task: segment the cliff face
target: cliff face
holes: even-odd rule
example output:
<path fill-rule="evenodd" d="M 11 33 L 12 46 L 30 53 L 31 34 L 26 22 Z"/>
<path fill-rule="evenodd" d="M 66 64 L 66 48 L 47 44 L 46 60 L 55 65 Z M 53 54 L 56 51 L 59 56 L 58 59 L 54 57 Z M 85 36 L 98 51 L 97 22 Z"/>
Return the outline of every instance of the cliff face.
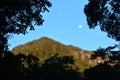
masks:
<path fill-rule="evenodd" d="M 31 53 L 36 56 L 41 60 L 47 59 L 47 58 L 56 54 L 59 54 L 61 56 L 72 56 L 75 57 L 73 58 L 77 60 L 81 60 L 83 61 L 90 64 L 95 65 L 99 63 L 102 63 L 106 60 L 104 60 L 99 57 L 93 60 L 91 60 L 91 55 L 95 53 L 94 52 L 80 49 L 80 48 L 74 46 L 61 44 L 61 43 L 52 39 L 45 37 L 43 37 L 37 40 L 32 41 L 23 45 L 20 45 L 16 47 L 12 50 L 13 53 L 17 55 L 17 54 L 22 53 L 26 55 L 31 54 Z"/>
<path fill-rule="evenodd" d="M 78 59 L 80 59 L 89 63 L 93 65 L 96 65 L 100 63 L 105 63 L 103 62 L 110 60 L 107 58 L 103 59 L 100 57 L 94 58 L 96 59 L 91 59 L 91 55 L 95 53 L 91 51 L 80 50 L 76 51 L 77 50 L 69 50 L 69 54 L 70 53 Z"/>

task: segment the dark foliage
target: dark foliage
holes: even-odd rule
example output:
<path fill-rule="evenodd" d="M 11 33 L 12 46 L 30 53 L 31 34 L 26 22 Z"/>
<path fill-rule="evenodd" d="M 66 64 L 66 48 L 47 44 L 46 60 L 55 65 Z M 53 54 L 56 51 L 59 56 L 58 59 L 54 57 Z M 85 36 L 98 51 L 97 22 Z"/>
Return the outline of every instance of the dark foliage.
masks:
<path fill-rule="evenodd" d="M 18 77 L 14 75 L 17 75 L 17 69 L 16 68 L 17 64 L 16 66 L 17 61 L 16 61 L 14 56 L 9 52 L 5 52 L 7 53 L 3 55 L 3 57 L 0 57 L 0 79 L 3 80 L 10 80 L 8 79 L 14 80 Z M 5 56 L 6 57 L 4 57 L 4 56 Z"/>
<path fill-rule="evenodd" d="M 100 57 L 105 60 L 106 58 L 107 62 L 113 62 L 111 63 L 115 62 L 116 65 L 116 60 L 119 65 L 120 59 L 120 52 L 119 48 L 120 50 L 119 45 L 113 45 L 115 46 L 110 46 L 106 48 L 100 48 L 93 52 L 95 53 L 91 55 L 91 59 L 96 59 L 94 58 Z M 117 49 L 118 48 L 118 50 L 114 50 Z"/>
<path fill-rule="evenodd" d="M 86 15 L 88 24 L 90 28 L 94 28 L 98 25 L 99 25 L 101 30 L 105 32 L 107 32 L 108 36 L 118 41 L 120 41 L 120 0 L 89 0 L 89 3 L 85 6 L 84 11 Z"/>
<path fill-rule="evenodd" d="M 1 58 L 0 56 L 0 79 L 3 80 L 27 80 L 25 79 L 30 80 L 37 80 L 39 79 L 35 79 L 34 75 L 33 74 L 34 79 L 31 79 L 31 75 L 32 75 L 30 68 L 31 70 L 31 67 L 26 68 L 23 63 L 24 62 L 26 61 L 27 62 L 29 63 L 26 63 L 30 65 L 28 66 L 33 65 L 35 66 L 38 67 L 36 64 L 38 64 L 37 60 L 39 60 L 37 58 L 31 55 L 27 56 L 26 56 L 22 54 L 20 54 L 16 56 L 12 55 L 14 54 L 10 52 L 6 52 Z M 34 70 L 33 68 L 32 70 Z"/>
<path fill-rule="evenodd" d="M 100 48 L 93 52 L 96 54 L 92 54 L 91 59 L 94 59 L 98 57 L 101 57 L 102 59 L 106 58 L 106 56 L 113 60 L 115 60 L 115 56 L 117 61 L 119 59 L 116 57 L 120 56 L 120 51 L 118 50 L 113 50 L 117 48 L 119 49 L 118 45 L 113 45 L 115 46 L 110 46 L 106 48 Z"/>
<path fill-rule="evenodd" d="M 51 7 L 51 3 L 47 0 L 0 0 L 0 52 L 5 51 L 7 48 L 7 39 L 9 34 L 18 34 L 22 33 L 23 34 L 27 33 L 27 29 L 34 30 L 34 25 L 42 25 L 44 20 L 42 18 L 42 13 L 46 12 L 44 11 L 49 11 L 48 8 L 49 7 Z"/>
<path fill-rule="evenodd" d="M 100 64 L 92 68 L 85 70 L 85 74 L 84 72 L 86 80 L 120 80 L 120 73 L 116 68 L 109 66 L 111 65 L 104 64 Z"/>
<path fill-rule="evenodd" d="M 84 11 L 86 15 L 88 24 L 89 26 L 89 28 L 95 28 L 97 25 L 100 26 L 100 29 L 108 34 L 108 37 L 110 37 L 119 42 L 120 40 L 120 7 L 119 9 L 120 5 L 120 0 L 89 0 L 89 3 L 86 5 L 85 6 Z M 110 46 L 106 48 L 99 48 L 96 52 L 95 50 L 95 54 L 92 55 L 92 58 L 100 57 L 105 58 L 107 55 L 110 59 L 111 60 L 120 60 L 120 45 L 116 45 L 114 46 Z M 118 49 L 119 50 L 115 50 L 116 46 Z"/>
<path fill-rule="evenodd" d="M 85 6 L 84 11 L 87 18 L 87 23 L 88 21 L 89 28 L 95 28 L 96 26 L 100 26 L 101 31 L 102 31 L 106 32 L 108 37 L 112 38 L 117 41 L 119 42 L 120 40 L 120 0 L 89 0 L 89 3 L 86 5 Z M 96 53 L 92 55 L 92 59 L 94 59 L 98 57 L 101 57 L 102 59 L 106 59 L 106 57 L 109 59 L 102 64 L 96 65 L 95 67 L 85 70 L 85 74 L 86 80 L 120 80 L 120 66 L 119 68 L 120 64 L 120 45 L 113 45 L 115 46 L 110 46 L 106 48 L 102 48 L 96 49 L 98 50 L 94 52 Z M 117 50 L 115 49 L 118 48 Z"/>
<path fill-rule="evenodd" d="M 44 80 L 83 80 L 83 76 L 82 78 L 80 71 L 79 73 L 77 68 L 74 68 L 70 65 L 75 63 L 74 62 L 72 55 L 71 57 L 67 56 L 61 57 L 58 55 L 54 55 L 54 56 L 46 60 L 44 64 L 42 65 L 41 70 L 42 71 L 41 74 L 41 78 Z"/>
<path fill-rule="evenodd" d="M 46 60 L 43 64 L 41 64 L 39 63 L 39 59 L 34 56 L 31 54 L 30 54 L 27 56 L 23 54 L 19 54 L 15 56 L 11 52 L 7 52 L 1 57 L 0 58 L 0 80 L 83 80 L 83 76 L 82 78 L 80 71 L 79 73 L 77 68 L 74 68 L 70 65 L 74 64 L 74 62 L 73 58 L 68 56 L 60 57 L 58 56 L 60 55 L 55 55 Z M 28 65 L 27 66 L 27 67 L 24 66 Z"/>

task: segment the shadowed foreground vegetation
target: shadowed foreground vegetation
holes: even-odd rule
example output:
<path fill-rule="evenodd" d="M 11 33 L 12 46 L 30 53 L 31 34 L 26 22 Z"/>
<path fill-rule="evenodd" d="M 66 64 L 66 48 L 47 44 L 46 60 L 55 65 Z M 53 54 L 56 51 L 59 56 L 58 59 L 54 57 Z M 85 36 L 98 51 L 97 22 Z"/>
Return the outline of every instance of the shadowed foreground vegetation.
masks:
<path fill-rule="evenodd" d="M 84 72 L 80 72 L 80 68 L 75 66 L 75 59 L 74 61 L 73 56 L 64 56 L 62 57 L 58 54 L 52 56 L 45 60 L 44 63 L 41 64 L 39 61 L 39 59 L 31 54 L 30 54 L 27 56 L 23 54 L 14 55 L 12 52 L 6 52 L 0 59 L 0 80 L 120 80 L 120 71 L 119 64 L 117 64 L 113 66 L 111 66 L 106 62 L 102 64 L 102 63 L 90 68 L 85 70 Z"/>
<path fill-rule="evenodd" d="M 100 64 L 92 68 L 88 69 L 86 69 L 84 74 L 86 75 L 84 75 L 86 78 L 86 80 L 120 80 L 120 70 L 117 68 L 116 67 L 117 65 L 113 67 L 105 63 L 104 64 Z"/>
<path fill-rule="evenodd" d="M 67 56 L 61 57 L 59 55 L 55 55 L 49 58 L 42 64 L 39 63 L 39 59 L 31 54 L 30 54 L 27 56 L 23 54 L 13 55 L 14 54 L 10 52 L 6 52 L 3 57 L 0 58 L 0 74 L 1 74 L 0 76 L 1 80 L 83 80 L 83 76 L 82 75 L 78 70 L 78 68 L 74 67 L 74 60 L 72 56 L 71 57 Z"/>

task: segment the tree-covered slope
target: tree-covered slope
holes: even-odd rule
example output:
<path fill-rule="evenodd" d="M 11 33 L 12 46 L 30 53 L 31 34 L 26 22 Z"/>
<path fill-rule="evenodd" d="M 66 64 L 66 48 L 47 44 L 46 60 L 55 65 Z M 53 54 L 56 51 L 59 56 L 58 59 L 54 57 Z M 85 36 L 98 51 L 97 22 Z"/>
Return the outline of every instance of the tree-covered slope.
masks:
<path fill-rule="evenodd" d="M 69 45 L 65 45 L 59 42 L 52 39 L 45 37 L 43 37 L 37 40 L 32 41 L 28 43 L 21 45 L 18 46 L 13 49 L 12 52 L 16 55 L 20 53 L 27 55 L 31 54 L 35 56 L 40 60 L 38 61 L 44 63 L 45 60 L 57 54 L 62 57 L 63 56 L 73 56 L 74 60 L 75 60 L 74 65 L 80 68 L 82 69 L 80 70 L 83 70 L 92 66 L 93 65 L 95 64 L 92 64 L 96 62 L 91 60 L 90 59 L 91 54 L 93 54 L 93 52 L 85 50 L 80 49 L 80 48 Z"/>

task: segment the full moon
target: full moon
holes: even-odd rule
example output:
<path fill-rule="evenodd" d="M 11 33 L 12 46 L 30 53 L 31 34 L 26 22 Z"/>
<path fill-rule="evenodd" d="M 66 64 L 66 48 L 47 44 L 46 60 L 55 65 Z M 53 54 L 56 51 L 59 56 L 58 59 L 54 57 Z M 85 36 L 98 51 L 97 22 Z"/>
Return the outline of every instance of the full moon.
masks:
<path fill-rule="evenodd" d="M 80 28 L 82 28 L 82 25 L 77 26 Z"/>

